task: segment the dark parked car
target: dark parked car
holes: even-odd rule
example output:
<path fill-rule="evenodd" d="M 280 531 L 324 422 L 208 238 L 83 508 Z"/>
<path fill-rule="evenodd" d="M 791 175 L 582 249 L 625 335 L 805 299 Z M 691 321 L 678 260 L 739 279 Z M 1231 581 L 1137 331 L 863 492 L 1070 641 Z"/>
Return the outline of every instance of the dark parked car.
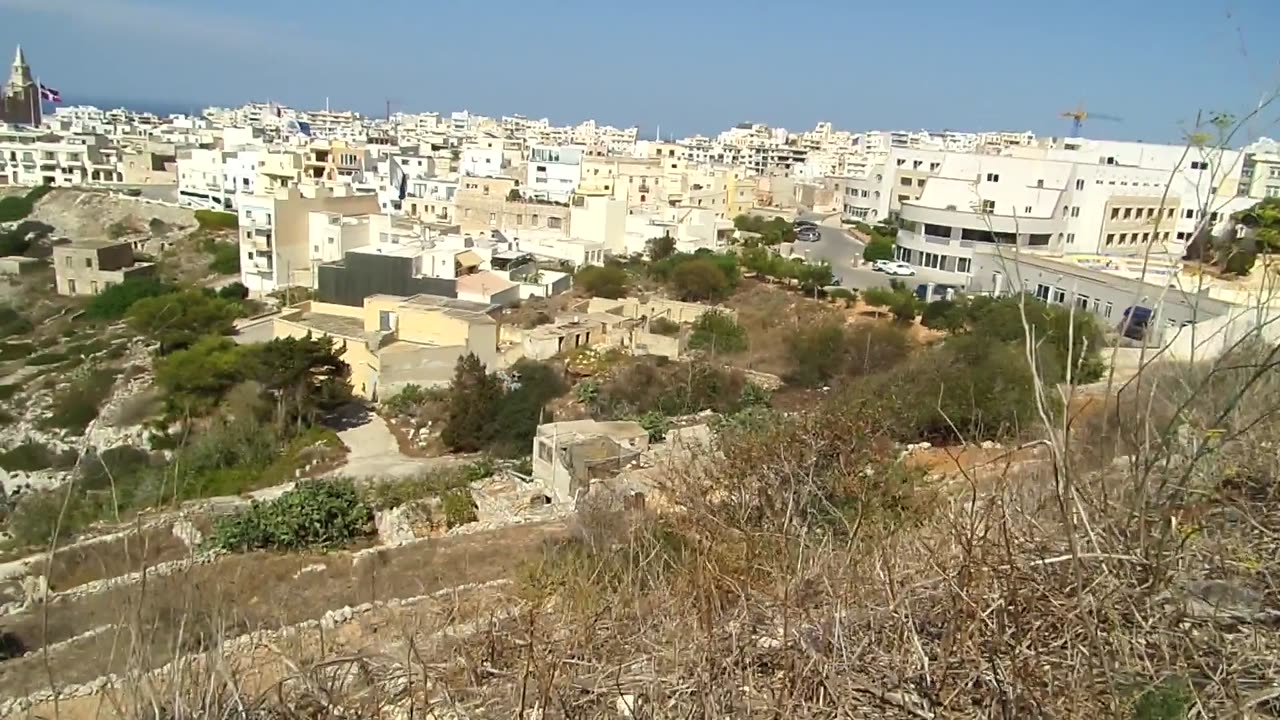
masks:
<path fill-rule="evenodd" d="M 816 227 L 809 227 L 807 226 L 799 228 L 796 232 L 796 240 L 803 242 L 815 242 L 819 240 L 821 236 Z"/>
<path fill-rule="evenodd" d="M 816 228 L 818 223 L 812 221 L 806 220 L 797 220 L 792 224 L 798 229 L 807 227 Z"/>

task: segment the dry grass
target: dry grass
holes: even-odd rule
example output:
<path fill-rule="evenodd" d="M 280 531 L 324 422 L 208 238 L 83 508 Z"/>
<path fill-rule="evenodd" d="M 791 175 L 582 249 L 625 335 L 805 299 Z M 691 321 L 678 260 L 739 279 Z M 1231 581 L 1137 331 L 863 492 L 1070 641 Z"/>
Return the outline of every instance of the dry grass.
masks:
<path fill-rule="evenodd" d="M 535 554 L 544 540 L 556 537 L 562 528 L 554 524 L 518 526 L 493 532 L 428 540 L 399 548 L 387 548 L 354 562 L 351 553 L 323 555 L 258 553 L 229 556 L 176 573 L 69 600 L 56 601 L 41 609 L 0 619 L 0 630 L 19 639 L 29 651 L 71 639 L 92 628 L 114 625 L 115 630 L 57 648 L 49 665 L 39 652 L 5 663 L 0 679 L 0 697 L 23 697 L 51 684 L 83 683 L 110 672 L 156 667 L 173 659 L 176 651 L 191 652 L 217 642 L 218 635 L 237 635 L 251 630 L 277 628 L 320 617 L 333 608 L 426 594 L 448 587 L 509 577 Z M 304 572 L 304 568 L 319 564 L 325 566 Z"/>

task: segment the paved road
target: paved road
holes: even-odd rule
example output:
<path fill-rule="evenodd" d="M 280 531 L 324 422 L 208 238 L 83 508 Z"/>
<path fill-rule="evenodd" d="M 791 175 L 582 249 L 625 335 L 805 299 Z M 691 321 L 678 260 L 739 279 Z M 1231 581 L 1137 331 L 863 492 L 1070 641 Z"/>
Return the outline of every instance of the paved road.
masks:
<path fill-rule="evenodd" d="M 872 270 L 867 266 L 862 266 L 862 254 L 865 244 L 841 228 L 819 224 L 820 239 L 812 243 L 795 242 L 793 251 L 804 254 L 810 259 L 827 261 L 844 287 L 861 290 L 873 287 L 888 287 L 890 277 Z M 941 276 L 926 268 L 918 268 L 915 276 L 902 278 L 912 289 L 918 284 L 943 281 Z M 825 216 L 811 213 L 801 213 L 798 219 L 809 220 L 820 223 Z"/>

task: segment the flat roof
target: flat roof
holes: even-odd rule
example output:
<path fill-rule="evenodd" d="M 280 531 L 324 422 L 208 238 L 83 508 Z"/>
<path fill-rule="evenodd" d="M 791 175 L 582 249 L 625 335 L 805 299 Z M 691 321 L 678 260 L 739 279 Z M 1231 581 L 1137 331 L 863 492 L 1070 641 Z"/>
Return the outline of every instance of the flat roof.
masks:
<path fill-rule="evenodd" d="M 287 322 L 293 322 L 316 330 L 329 335 L 338 335 L 355 339 L 362 339 L 365 334 L 364 325 L 362 319 L 323 313 L 306 311 L 296 316 L 282 317 L 280 319 Z"/>
<path fill-rule="evenodd" d="M 131 241 L 123 240 L 93 239 L 76 239 L 69 242 L 64 242 L 53 246 L 55 252 L 58 248 L 79 249 L 98 249 L 126 245 L 131 245 Z"/>
<path fill-rule="evenodd" d="M 494 305 L 453 298 L 427 294 L 418 294 L 405 299 L 402 305 L 411 305 L 431 309 L 437 309 L 450 316 L 484 324 L 492 324 L 496 321 L 487 314 L 497 308 Z"/>

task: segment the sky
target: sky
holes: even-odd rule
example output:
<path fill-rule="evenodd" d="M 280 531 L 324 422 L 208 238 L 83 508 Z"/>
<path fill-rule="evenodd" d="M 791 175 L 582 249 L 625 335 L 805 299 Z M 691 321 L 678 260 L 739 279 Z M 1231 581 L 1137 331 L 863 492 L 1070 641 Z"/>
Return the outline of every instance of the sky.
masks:
<path fill-rule="evenodd" d="M 544 0 L 373 0 L 0 0 L 0 50 L 21 43 L 36 74 L 69 102 L 116 101 L 178 109 L 269 100 L 304 108 L 332 107 L 381 114 L 388 99 L 396 112 L 464 110 L 494 116 L 517 113 L 563 124 L 591 117 L 602 123 L 642 127 L 645 137 L 713 133 L 739 122 L 760 122 L 802 131 L 825 119 L 842 129 L 1023 130 L 1059 136 L 1071 127 L 1059 114 L 1078 105 L 1122 120 L 1085 122 L 1086 136 L 1159 142 L 1180 140 L 1199 112 L 1226 111 L 1242 118 L 1280 88 L 1280 0 L 1078 0 L 1054 3 L 1022 0 L 914 0 L 904 3 L 845 0 Z M 1238 140 L 1279 135 L 1279 100 L 1246 124 Z"/>

